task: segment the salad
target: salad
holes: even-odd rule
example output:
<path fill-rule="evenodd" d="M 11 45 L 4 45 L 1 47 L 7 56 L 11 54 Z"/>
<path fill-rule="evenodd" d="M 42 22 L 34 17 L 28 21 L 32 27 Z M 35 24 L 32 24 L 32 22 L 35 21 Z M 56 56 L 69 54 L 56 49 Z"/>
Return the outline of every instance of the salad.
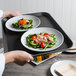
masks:
<path fill-rule="evenodd" d="M 40 62 L 46 59 L 56 55 L 56 53 L 51 53 L 53 54 L 45 54 L 41 56 L 42 55 L 34 57 L 34 60 L 32 61 L 36 62 Z"/>
<path fill-rule="evenodd" d="M 18 20 L 18 22 L 17 22 L 13 24 L 12 23 L 13 28 L 18 28 L 25 29 L 29 29 L 33 27 L 32 23 L 33 25 L 33 20 L 31 19 L 28 20 L 23 18 L 23 19 Z"/>
<path fill-rule="evenodd" d="M 56 41 L 57 43 L 55 35 L 53 34 L 46 33 L 42 32 L 43 33 L 35 34 L 29 34 L 26 39 L 26 45 L 33 48 L 38 48 L 42 49 L 51 48 L 55 45 L 56 45 Z"/>

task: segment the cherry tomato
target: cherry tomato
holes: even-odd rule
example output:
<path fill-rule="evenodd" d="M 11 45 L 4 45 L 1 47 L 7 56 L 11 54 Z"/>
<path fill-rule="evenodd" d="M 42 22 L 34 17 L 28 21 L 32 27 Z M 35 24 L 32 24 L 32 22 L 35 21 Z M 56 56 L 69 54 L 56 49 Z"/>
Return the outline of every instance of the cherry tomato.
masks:
<path fill-rule="evenodd" d="M 50 34 L 48 33 L 44 33 L 44 35 L 46 35 L 50 36 Z"/>
<path fill-rule="evenodd" d="M 41 42 L 41 47 L 44 48 L 45 46 L 44 42 Z"/>
<path fill-rule="evenodd" d="M 36 36 L 32 36 L 32 39 L 36 39 Z"/>

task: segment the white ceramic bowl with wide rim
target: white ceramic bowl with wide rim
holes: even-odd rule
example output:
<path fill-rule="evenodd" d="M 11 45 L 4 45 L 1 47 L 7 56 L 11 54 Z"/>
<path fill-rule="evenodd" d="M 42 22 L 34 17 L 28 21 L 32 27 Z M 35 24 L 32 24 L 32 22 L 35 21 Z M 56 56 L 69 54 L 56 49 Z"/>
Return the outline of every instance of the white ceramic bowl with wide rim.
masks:
<path fill-rule="evenodd" d="M 23 46 L 30 50 L 40 52 L 50 51 L 55 49 L 61 46 L 64 40 L 64 38 L 62 34 L 62 33 L 55 29 L 48 27 L 40 27 L 38 28 L 32 29 L 24 33 L 21 38 L 21 42 Z M 35 48 L 37 49 L 30 47 L 29 48 L 26 44 L 27 40 L 26 42 L 26 39 L 29 34 L 37 34 L 42 32 L 46 32 L 50 34 L 55 34 L 56 40 L 57 41 L 56 44 L 57 45 L 55 45 L 51 48 L 47 48 L 42 50 L 39 48 Z"/>
<path fill-rule="evenodd" d="M 13 27 L 12 24 L 18 22 L 19 19 L 24 19 L 22 18 L 29 20 L 27 19 L 32 19 L 33 21 L 33 25 L 32 23 L 33 27 L 34 28 L 35 28 L 39 26 L 41 22 L 39 18 L 35 16 L 31 15 L 20 15 L 22 16 L 17 16 L 9 19 L 6 23 L 5 25 L 7 29 L 11 30 L 12 31 L 20 32 L 27 31 L 26 29 L 22 29 L 16 28 Z M 30 30 L 29 28 L 28 30 Z M 31 27 L 31 29 L 32 29 L 32 28 Z"/>

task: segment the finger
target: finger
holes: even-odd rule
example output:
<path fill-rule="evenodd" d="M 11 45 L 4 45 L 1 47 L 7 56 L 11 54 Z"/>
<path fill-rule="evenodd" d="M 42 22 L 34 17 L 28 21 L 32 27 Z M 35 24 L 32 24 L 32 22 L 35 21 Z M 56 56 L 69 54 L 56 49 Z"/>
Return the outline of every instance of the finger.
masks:
<path fill-rule="evenodd" d="M 26 61 L 29 62 L 33 60 L 33 59 L 32 55 L 26 52 L 25 53 L 25 57 L 27 54 L 27 58 Z"/>
<path fill-rule="evenodd" d="M 31 62 L 33 59 L 32 55 L 30 53 L 29 55 Z"/>
<path fill-rule="evenodd" d="M 15 11 L 11 12 L 11 15 L 14 16 L 20 16 L 21 14 L 21 13 L 17 11 Z"/>
<path fill-rule="evenodd" d="M 15 15 L 20 16 L 21 14 L 21 13 L 17 11 L 16 10 Z"/>

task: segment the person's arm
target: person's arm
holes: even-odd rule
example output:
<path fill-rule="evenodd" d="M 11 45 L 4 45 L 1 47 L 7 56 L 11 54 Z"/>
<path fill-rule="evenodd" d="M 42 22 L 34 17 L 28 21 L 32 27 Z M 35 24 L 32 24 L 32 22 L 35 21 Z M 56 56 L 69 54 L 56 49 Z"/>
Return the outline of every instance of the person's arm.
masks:
<path fill-rule="evenodd" d="M 33 57 L 29 54 L 25 52 L 21 51 L 12 51 L 14 52 L 9 52 L 4 54 L 0 54 L 0 76 L 2 76 L 2 74 L 4 70 L 5 64 L 12 62 L 15 62 L 16 64 L 23 65 L 26 63 L 24 62 L 30 62 L 28 61 L 33 60 Z M 6 11 L 0 10 L 0 18 L 3 17 L 8 17 L 17 16 L 21 15 L 20 12 L 16 11 Z M 23 52 L 24 54 L 22 57 Z"/>
<path fill-rule="evenodd" d="M 0 54 L 0 76 L 2 76 L 3 70 L 4 72 L 5 64 L 5 58 L 4 54 Z"/>
<path fill-rule="evenodd" d="M 2 74 L 4 70 L 5 66 L 5 64 L 13 62 L 17 64 L 22 66 L 26 63 L 32 61 L 33 59 L 32 55 L 26 52 L 17 50 L 16 50 L 2 54 L 0 54 L 0 76 L 2 76 Z"/>

